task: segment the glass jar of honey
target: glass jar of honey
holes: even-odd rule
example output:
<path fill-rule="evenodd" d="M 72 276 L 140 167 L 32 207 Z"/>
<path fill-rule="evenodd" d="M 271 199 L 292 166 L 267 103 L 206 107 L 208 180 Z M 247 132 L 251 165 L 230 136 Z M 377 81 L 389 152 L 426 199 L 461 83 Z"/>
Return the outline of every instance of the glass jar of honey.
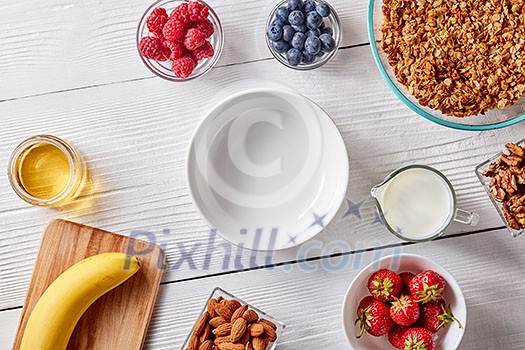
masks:
<path fill-rule="evenodd" d="M 32 205 L 45 206 L 61 206 L 69 203 L 81 193 L 87 178 L 87 168 L 80 154 L 67 142 L 57 137 L 49 135 L 37 135 L 23 141 L 14 150 L 8 163 L 8 175 L 12 188 L 19 197 Z"/>

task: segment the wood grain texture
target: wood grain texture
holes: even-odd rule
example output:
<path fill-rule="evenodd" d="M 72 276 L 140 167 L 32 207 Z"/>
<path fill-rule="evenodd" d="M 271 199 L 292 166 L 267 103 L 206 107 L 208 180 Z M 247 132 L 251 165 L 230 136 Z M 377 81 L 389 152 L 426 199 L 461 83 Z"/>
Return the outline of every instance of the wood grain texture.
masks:
<path fill-rule="evenodd" d="M 525 125 L 521 124 L 506 129 L 479 133 L 457 131 L 438 126 L 414 114 L 391 93 L 377 71 L 367 46 L 340 52 L 333 64 L 311 72 L 298 72 L 287 69 L 272 60 L 216 69 L 202 79 L 182 84 L 172 84 L 156 79 L 134 82 L 0 103 L 2 126 L 0 130 L 0 168 L 5 169 L 11 151 L 23 138 L 42 132 L 55 134 L 71 141 L 85 157 L 95 182 L 95 195 L 83 199 L 75 206 L 59 210 L 31 207 L 16 197 L 9 185 L 4 171 L 0 171 L 0 282 L 0 309 L 21 305 L 28 285 L 40 235 L 46 223 L 57 217 L 68 219 L 128 235 L 136 234 L 140 229 L 152 233 L 138 237 L 162 245 L 172 269 L 165 274 L 164 281 L 178 280 L 267 264 L 266 254 L 239 250 L 217 236 L 213 249 L 208 249 L 209 229 L 198 216 L 189 197 L 185 179 L 185 155 L 190 137 L 198 122 L 212 105 L 233 93 L 247 88 L 275 85 L 289 87 L 312 99 L 327 111 L 341 131 L 349 153 L 350 177 L 347 197 L 355 202 L 365 200 L 361 210 L 361 219 L 353 215 L 344 217 L 347 206 L 343 204 L 333 223 L 316 238 L 325 244 L 338 240 L 348 243 L 347 250 L 365 249 L 400 242 L 374 221 L 374 205 L 369 196 L 369 189 L 397 167 L 415 163 L 422 163 L 437 167 L 448 176 L 457 190 L 459 206 L 479 213 L 482 217 L 477 228 L 455 225 L 449 229 L 448 234 L 498 227 L 503 225 L 475 176 L 473 167 L 501 149 L 504 143 L 523 138 Z M 272 254 L 271 263 L 297 260 L 299 248 Z M 192 253 L 194 266 L 185 259 L 179 267 L 182 249 Z M 321 249 L 310 250 L 310 256 L 324 255 Z"/>
<path fill-rule="evenodd" d="M 19 349 L 27 322 L 36 304 L 46 289 L 57 277 L 74 264 L 90 256 L 108 252 L 120 252 L 127 253 L 131 250 L 143 252 L 139 257 L 141 268 L 134 276 L 116 288 L 99 298 L 85 313 L 79 321 L 70 339 L 67 349 L 76 350 L 103 349 L 140 349 L 143 344 L 159 288 L 165 258 L 159 247 L 143 241 L 135 240 L 119 235 L 63 220 L 55 220 L 48 225 L 43 235 L 20 321 L 13 348 Z"/>
<path fill-rule="evenodd" d="M 10 84 L 0 84 L 0 100 L 41 94 L 49 92 L 144 78 L 153 76 L 142 63 L 138 55 L 135 42 L 136 28 L 143 13 L 153 1 L 133 0 L 96 1 L 54 0 L 47 1 L 27 0 L 23 4 L 10 0 L 0 3 L 0 58 L 0 69 L 2 81 Z M 272 57 L 264 41 L 266 18 L 278 0 L 242 0 L 238 1 L 210 0 L 209 4 L 215 9 L 221 20 L 225 34 L 225 48 L 218 66 L 263 59 Z M 366 25 L 366 1 L 352 2 L 342 0 L 332 0 L 331 3 L 340 15 L 343 25 L 343 46 L 367 42 Z"/>
<path fill-rule="evenodd" d="M 318 271 L 306 272 L 296 264 L 292 265 L 292 271 L 285 271 L 282 267 L 237 273 L 165 285 L 161 289 L 144 350 L 178 349 L 191 329 L 205 301 L 215 286 L 219 286 L 259 308 L 285 323 L 286 328 L 278 346 L 278 350 L 316 350 L 321 349 L 340 350 L 349 349 L 342 329 L 341 312 L 343 298 L 350 283 L 360 269 L 373 260 L 396 252 L 393 248 L 350 256 L 347 268 L 337 272 L 329 272 L 322 268 L 327 259 L 309 262 Z M 523 253 L 525 241 L 521 239 L 511 239 L 504 230 L 447 239 L 402 247 L 402 252 L 419 254 L 434 260 L 446 268 L 457 280 L 466 298 L 468 313 L 466 332 L 460 350 L 522 350 L 525 334 L 522 329 L 523 311 L 521 301 L 525 296 L 525 291 L 522 287 L 522 271 L 525 261 Z M 0 312 L 0 325 L 16 322 L 20 310 Z M 14 330 L 3 326 L 0 335 L 0 350 L 8 350 L 1 344 L 6 344 L 14 335 Z M 373 349 L 353 349 L 358 350 L 377 350 Z"/>

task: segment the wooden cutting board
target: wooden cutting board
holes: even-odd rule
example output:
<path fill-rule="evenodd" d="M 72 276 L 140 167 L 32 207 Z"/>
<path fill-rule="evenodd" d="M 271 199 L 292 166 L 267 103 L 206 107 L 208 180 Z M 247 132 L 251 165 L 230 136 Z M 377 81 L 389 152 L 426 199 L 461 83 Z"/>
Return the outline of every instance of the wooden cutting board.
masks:
<path fill-rule="evenodd" d="M 39 298 L 51 283 L 66 269 L 87 257 L 106 252 L 122 252 L 135 255 L 139 258 L 141 268 L 134 276 L 96 301 L 86 312 L 80 320 L 75 329 L 67 348 L 73 350 L 101 350 L 122 349 L 131 350 L 140 349 L 144 342 L 158 292 L 164 264 L 164 255 L 159 246 L 94 228 L 63 220 L 54 220 L 47 227 L 44 233 L 26 298 L 14 345 L 15 350 L 19 349 L 24 330 L 29 316 Z"/>

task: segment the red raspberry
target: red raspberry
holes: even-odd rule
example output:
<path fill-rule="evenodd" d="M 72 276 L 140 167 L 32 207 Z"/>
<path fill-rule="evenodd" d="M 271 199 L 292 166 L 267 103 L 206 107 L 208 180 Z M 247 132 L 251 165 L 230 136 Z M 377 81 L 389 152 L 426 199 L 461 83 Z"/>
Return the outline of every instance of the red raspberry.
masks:
<path fill-rule="evenodd" d="M 186 51 L 185 47 L 180 43 L 166 40 L 163 44 L 164 46 L 169 52 L 168 56 L 170 60 L 175 60 L 183 56 Z"/>
<path fill-rule="evenodd" d="M 194 1 L 189 3 L 188 7 L 188 11 L 190 16 L 190 20 L 194 22 L 201 21 L 203 21 L 207 19 L 209 14 L 209 9 L 206 5 L 202 3 L 197 1 Z"/>
<path fill-rule="evenodd" d="M 182 57 L 173 61 L 172 66 L 172 70 L 177 77 L 184 79 L 188 78 L 190 76 L 197 64 L 196 63 L 192 58 L 185 56 L 187 57 Z"/>
<path fill-rule="evenodd" d="M 192 50 L 192 51 L 198 48 L 204 44 L 206 40 L 206 35 L 198 29 L 192 28 L 187 31 L 185 36 L 184 39 L 184 45 L 185 45 L 187 49 Z"/>
<path fill-rule="evenodd" d="M 185 31 L 185 25 L 181 22 L 178 20 L 174 19 L 170 19 L 164 26 L 162 33 L 165 39 L 171 41 L 181 41 L 184 39 Z"/>
<path fill-rule="evenodd" d="M 171 18 L 176 19 L 180 21 L 186 25 L 190 23 L 191 22 L 190 17 L 190 15 L 188 11 L 188 5 L 187 3 L 183 3 L 180 5 L 171 12 L 170 16 L 170 20 Z"/>
<path fill-rule="evenodd" d="M 212 45 L 207 41 L 205 41 L 205 43 L 201 46 L 195 50 L 193 51 L 196 61 L 199 61 L 204 58 L 209 58 L 213 57 L 214 53 L 214 50 Z"/>
<path fill-rule="evenodd" d="M 161 40 L 160 41 L 158 37 L 148 36 L 142 38 L 139 44 L 139 51 L 145 58 L 160 61 L 166 60 L 165 52 L 164 51 Z"/>
<path fill-rule="evenodd" d="M 161 33 L 164 26 L 168 20 L 168 16 L 166 10 L 163 8 L 156 8 L 150 15 L 147 19 L 146 23 L 148 28 L 151 33 Z"/>
<path fill-rule="evenodd" d="M 212 23 L 208 20 L 204 20 L 204 21 L 197 22 L 192 24 L 192 28 L 195 28 L 199 30 L 205 34 L 207 38 L 211 36 L 214 32 L 214 27 Z"/>

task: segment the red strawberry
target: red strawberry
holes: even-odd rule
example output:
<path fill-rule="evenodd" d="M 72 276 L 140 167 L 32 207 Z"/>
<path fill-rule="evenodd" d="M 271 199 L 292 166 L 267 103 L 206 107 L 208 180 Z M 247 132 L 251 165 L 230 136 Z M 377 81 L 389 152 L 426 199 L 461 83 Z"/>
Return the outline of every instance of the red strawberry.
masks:
<path fill-rule="evenodd" d="M 397 349 L 403 349 L 404 345 L 404 334 L 408 328 L 399 325 L 395 325 L 390 331 L 388 334 L 388 339 L 391 345 Z"/>
<path fill-rule="evenodd" d="M 411 272 L 401 272 L 403 273 L 399 273 L 399 277 L 401 278 L 403 287 L 402 288 L 402 293 L 408 295 L 410 295 L 411 294 L 410 289 L 410 282 L 414 276 L 416 275 Z"/>
<path fill-rule="evenodd" d="M 156 9 L 152 11 L 152 12 L 147 19 L 146 23 L 148 30 L 152 33 L 159 33 L 159 35 L 162 31 L 163 27 L 168 20 L 168 16 L 166 10 L 163 8 L 156 8 Z"/>
<path fill-rule="evenodd" d="M 449 323 L 457 322 L 459 328 L 463 328 L 459 320 L 455 318 L 450 309 L 446 307 L 446 302 L 442 299 L 437 302 L 435 301 L 431 301 L 421 306 L 421 316 L 418 322 L 418 325 L 427 329 L 434 333 L 438 332 L 442 328 L 443 328 Z"/>
<path fill-rule="evenodd" d="M 180 21 L 176 19 L 170 19 L 164 26 L 162 30 L 162 33 L 165 39 L 171 41 L 182 41 L 184 38 L 186 32 L 185 27 L 185 25 Z"/>
<path fill-rule="evenodd" d="M 410 283 L 410 290 L 413 297 L 417 298 L 418 302 L 426 303 L 432 300 L 437 301 L 441 299 L 446 290 L 446 281 L 442 276 L 435 272 L 430 270 L 427 270 L 420 273 L 413 278 Z"/>
<path fill-rule="evenodd" d="M 193 51 L 203 45 L 206 41 L 206 35 L 199 30 L 194 28 L 190 28 L 186 33 L 184 39 L 184 44 L 186 48 Z"/>
<path fill-rule="evenodd" d="M 192 24 L 192 28 L 194 28 L 198 29 L 205 34 L 207 38 L 211 36 L 214 32 L 214 27 L 212 23 L 208 20 L 204 20 L 204 21 L 197 22 Z"/>
<path fill-rule="evenodd" d="M 185 79 L 189 77 L 195 68 L 196 66 L 196 62 L 191 58 L 186 56 L 180 58 L 173 61 L 172 66 L 172 70 L 178 78 L 182 78 Z"/>
<path fill-rule="evenodd" d="M 190 16 L 190 20 L 194 22 L 201 21 L 203 21 L 207 19 L 209 14 L 209 9 L 206 5 L 202 3 L 197 1 L 193 1 L 188 4 L 188 12 Z"/>
<path fill-rule="evenodd" d="M 207 41 L 201 46 L 194 51 L 193 52 L 196 61 L 199 61 L 204 58 L 209 58 L 213 57 L 214 53 L 214 50 L 212 45 Z"/>
<path fill-rule="evenodd" d="M 403 350 L 435 350 L 436 346 L 432 336 L 432 332 L 424 328 L 419 328 L 411 328 L 406 331 L 403 336 L 403 341 L 404 345 Z"/>
<path fill-rule="evenodd" d="M 399 325 L 408 327 L 412 325 L 419 319 L 420 313 L 420 306 L 416 301 L 414 297 L 407 295 L 403 295 L 392 303 L 390 310 L 390 315 L 393 321 Z"/>
<path fill-rule="evenodd" d="M 369 291 L 373 297 L 380 301 L 386 302 L 394 300 L 394 298 L 399 296 L 401 292 L 402 288 L 402 282 L 400 278 L 397 274 L 390 270 L 386 269 L 381 269 L 371 275 L 369 279 L 367 284 Z"/>
<path fill-rule="evenodd" d="M 389 307 L 385 304 L 377 300 L 370 296 L 366 296 L 358 305 L 356 324 L 360 321 L 360 332 L 357 338 L 360 338 L 366 330 L 370 335 L 378 337 L 385 335 L 393 328 L 394 324 L 389 315 Z"/>

